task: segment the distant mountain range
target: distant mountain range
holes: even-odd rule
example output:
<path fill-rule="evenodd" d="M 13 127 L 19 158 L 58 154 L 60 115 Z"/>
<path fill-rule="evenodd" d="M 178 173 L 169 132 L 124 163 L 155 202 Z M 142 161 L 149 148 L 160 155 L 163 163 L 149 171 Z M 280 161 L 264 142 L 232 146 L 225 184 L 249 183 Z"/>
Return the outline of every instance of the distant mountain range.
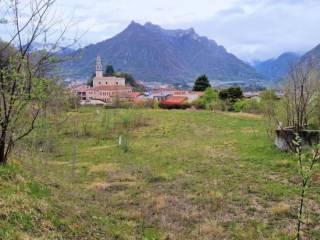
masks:
<path fill-rule="evenodd" d="M 287 52 L 280 55 L 279 57 L 255 63 L 254 66 L 257 72 L 258 73 L 267 80 L 272 81 L 276 81 L 286 76 L 291 66 L 299 62 L 301 57 L 301 55 L 296 53 Z"/>
<path fill-rule="evenodd" d="M 287 76 L 291 66 L 300 63 L 305 63 L 312 62 L 320 67 L 320 44 L 308 52 L 303 55 L 296 53 L 291 53 L 289 52 L 281 54 L 278 58 L 271 59 L 264 61 L 254 63 L 253 65 L 257 72 L 259 74 L 263 77 L 270 82 L 275 83 L 280 82 Z"/>
<path fill-rule="evenodd" d="M 63 69 L 67 74 L 79 79 L 88 79 L 93 73 L 95 69 L 95 60 L 97 55 L 100 55 L 104 62 L 105 66 L 111 64 L 115 69 L 130 73 L 138 80 L 149 81 L 155 81 L 167 83 L 186 83 L 195 80 L 196 77 L 202 74 L 207 74 L 210 80 L 223 81 L 235 81 L 256 82 L 263 79 L 250 65 L 245 63 L 232 54 L 228 53 L 224 47 L 218 45 L 215 41 L 198 35 L 192 28 L 185 30 L 166 30 L 158 26 L 147 22 L 144 26 L 133 21 L 124 31 L 112 38 L 98 43 L 89 45 L 72 53 L 73 60 L 63 64 Z"/>

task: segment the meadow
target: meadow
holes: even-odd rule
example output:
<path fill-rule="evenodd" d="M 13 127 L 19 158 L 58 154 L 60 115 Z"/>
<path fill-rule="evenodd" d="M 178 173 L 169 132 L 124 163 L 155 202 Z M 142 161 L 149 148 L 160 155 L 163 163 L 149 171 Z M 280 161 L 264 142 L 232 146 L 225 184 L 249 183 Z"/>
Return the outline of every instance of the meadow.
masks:
<path fill-rule="evenodd" d="M 300 180 L 297 171 L 297 163 L 293 154 L 280 152 L 274 147 L 273 140 L 267 133 L 263 116 L 249 114 L 202 111 L 123 109 L 81 108 L 77 111 L 61 115 L 57 124 L 51 124 L 51 119 L 58 117 L 50 116 L 41 120 L 36 131 L 19 145 L 9 165 L 0 169 L 0 239 L 140 239 L 144 240 L 167 239 L 293 239 L 295 232 Z M 316 169 L 312 186 L 308 192 L 307 206 L 308 220 L 304 225 L 305 236 L 315 239 L 320 239 L 320 169 Z"/>

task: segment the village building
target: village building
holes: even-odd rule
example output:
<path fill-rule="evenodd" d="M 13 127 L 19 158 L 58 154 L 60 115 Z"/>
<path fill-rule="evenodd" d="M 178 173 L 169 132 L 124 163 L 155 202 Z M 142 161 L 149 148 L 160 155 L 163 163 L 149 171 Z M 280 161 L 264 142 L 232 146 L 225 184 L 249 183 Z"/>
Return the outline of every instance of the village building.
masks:
<path fill-rule="evenodd" d="M 178 97 L 185 98 L 185 99 L 187 103 L 191 103 L 200 97 L 205 93 L 201 92 L 194 91 L 188 90 L 181 90 L 166 88 L 162 88 L 160 89 L 154 89 L 152 93 L 153 97 L 154 100 L 161 101 L 165 101 L 169 99 L 171 97 Z"/>

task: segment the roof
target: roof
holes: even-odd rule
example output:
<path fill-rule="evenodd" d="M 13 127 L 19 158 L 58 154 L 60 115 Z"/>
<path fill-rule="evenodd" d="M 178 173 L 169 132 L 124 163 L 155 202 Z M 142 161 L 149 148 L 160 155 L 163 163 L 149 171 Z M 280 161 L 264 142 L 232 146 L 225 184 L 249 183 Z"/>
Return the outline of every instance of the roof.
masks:
<path fill-rule="evenodd" d="M 243 93 L 244 97 L 249 98 L 253 97 L 257 97 L 261 95 L 259 94 L 262 92 L 256 91 L 247 91 L 249 92 L 245 92 Z"/>
<path fill-rule="evenodd" d="M 96 77 L 93 79 L 98 80 L 102 80 L 107 81 L 105 80 L 112 81 L 120 81 L 124 80 L 125 82 L 125 78 L 122 78 L 113 76 L 110 76 L 106 77 Z"/>
<path fill-rule="evenodd" d="M 142 93 L 138 92 L 132 92 L 131 94 L 130 92 L 130 97 L 135 98 L 140 96 L 143 95 Z"/>
<path fill-rule="evenodd" d="M 86 91 L 90 89 L 90 87 L 85 85 L 78 85 L 74 86 L 70 86 L 70 89 L 74 91 Z"/>
<path fill-rule="evenodd" d="M 194 93 L 198 96 L 200 97 L 204 96 L 204 92 L 195 91 Z"/>
<path fill-rule="evenodd" d="M 167 100 L 160 102 L 163 104 L 171 105 L 178 104 L 182 104 L 188 100 L 188 98 L 186 97 L 182 97 L 173 96 L 169 97 Z"/>
<path fill-rule="evenodd" d="M 92 88 L 93 90 L 100 91 L 112 91 L 127 90 L 131 90 L 132 88 L 128 86 L 125 86 L 117 85 L 115 86 L 99 86 Z"/>

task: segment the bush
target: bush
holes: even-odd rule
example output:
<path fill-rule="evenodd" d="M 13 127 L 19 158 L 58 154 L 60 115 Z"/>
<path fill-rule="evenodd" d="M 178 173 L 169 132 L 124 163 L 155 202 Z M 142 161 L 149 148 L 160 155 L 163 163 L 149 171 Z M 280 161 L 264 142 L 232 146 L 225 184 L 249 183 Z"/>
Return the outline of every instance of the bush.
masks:
<path fill-rule="evenodd" d="M 197 109 L 202 109 L 202 110 L 206 108 L 206 106 L 203 98 L 201 97 L 197 99 L 192 102 L 192 106 Z"/>
<path fill-rule="evenodd" d="M 245 99 L 237 101 L 234 105 L 234 111 L 238 112 L 255 113 L 263 113 L 261 104 L 259 100 L 252 98 L 254 99 Z"/>
<path fill-rule="evenodd" d="M 233 103 L 234 103 L 238 100 L 243 98 L 243 93 L 240 87 L 229 87 L 231 88 L 221 90 L 219 93 L 219 97 L 220 99 L 226 101 L 224 100 L 228 100 Z"/>
<path fill-rule="evenodd" d="M 217 109 L 218 103 L 218 92 L 212 88 L 210 87 L 208 87 L 205 91 L 203 96 L 195 100 L 191 105 L 197 109 L 203 109 L 212 110 Z"/>
<path fill-rule="evenodd" d="M 229 87 L 231 88 L 221 90 L 219 93 L 219 99 L 225 102 L 225 106 L 227 111 L 232 111 L 236 110 L 234 108 L 235 103 L 240 100 L 243 99 L 243 93 L 240 87 Z"/>
<path fill-rule="evenodd" d="M 184 109 L 184 110 L 192 107 L 191 106 L 191 105 L 187 103 L 181 104 L 171 104 L 159 103 L 159 107 L 163 109 L 170 109 L 168 110 L 175 109 Z"/>

